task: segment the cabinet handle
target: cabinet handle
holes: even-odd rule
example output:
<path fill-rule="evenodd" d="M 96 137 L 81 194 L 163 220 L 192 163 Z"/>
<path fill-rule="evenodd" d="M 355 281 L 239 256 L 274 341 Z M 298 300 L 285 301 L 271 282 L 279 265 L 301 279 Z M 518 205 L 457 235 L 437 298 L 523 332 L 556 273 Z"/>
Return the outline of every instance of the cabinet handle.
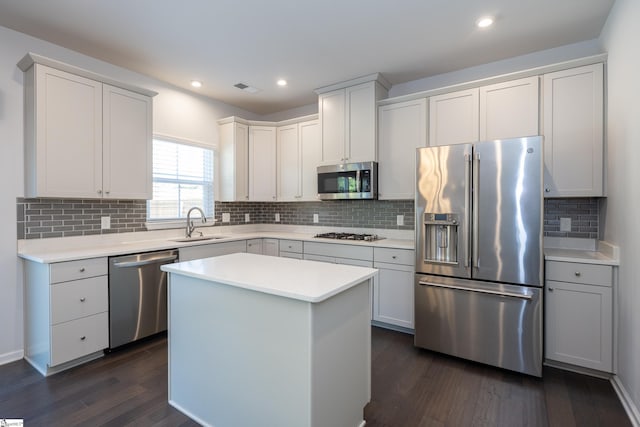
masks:
<path fill-rule="evenodd" d="M 81 297 L 83 298 L 80 298 L 80 302 L 85 302 L 86 298 L 85 297 Z"/>
<path fill-rule="evenodd" d="M 106 195 L 110 194 L 110 191 L 105 191 L 105 194 L 108 194 Z"/>
<path fill-rule="evenodd" d="M 102 194 L 102 190 L 100 189 L 98 189 L 97 192 L 98 194 Z"/>
<path fill-rule="evenodd" d="M 554 288 L 548 288 L 549 292 L 553 292 L 554 290 Z"/>
<path fill-rule="evenodd" d="M 86 340 L 86 336 L 81 336 L 83 337 L 80 337 L 81 342 L 82 341 Z"/>
<path fill-rule="evenodd" d="M 80 273 L 85 272 L 85 268 L 83 267 L 82 266 L 79 270 Z"/>
<path fill-rule="evenodd" d="M 545 188 L 545 192 L 549 193 L 551 191 L 550 188 Z"/>
<path fill-rule="evenodd" d="M 581 273 L 578 271 L 577 271 L 573 274 L 576 274 L 574 275 L 578 277 L 581 276 Z"/>
<path fill-rule="evenodd" d="M 395 259 L 393 260 L 397 259 L 397 256 L 393 255 L 395 256 L 392 256 L 392 259 Z"/>

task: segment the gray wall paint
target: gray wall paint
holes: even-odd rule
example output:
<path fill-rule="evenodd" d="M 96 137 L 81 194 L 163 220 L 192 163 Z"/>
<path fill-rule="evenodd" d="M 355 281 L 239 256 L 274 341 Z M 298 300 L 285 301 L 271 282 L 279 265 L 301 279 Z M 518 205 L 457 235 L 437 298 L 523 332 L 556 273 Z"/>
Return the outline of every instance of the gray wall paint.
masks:
<path fill-rule="evenodd" d="M 350 201 L 300 202 L 215 202 L 215 215 L 219 225 L 234 225 L 245 224 L 245 214 L 249 214 L 251 224 L 278 224 L 332 227 L 343 227 L 412 230 L 414 226 L 414 204 L 412 200 L 387 201 L 378 200 L 370 201 Z M 146 231 L 146 202 L 142 200 L 113 200 L 17 199 L 17 238 L 33 239 L 128 232 Z M 590 238 L 598 238 L 599 228 L 599 203 L 597 198 L 578 198 L 574 199 L 545 199 L 544 234 L 548 236 Z M 560 218 L 571 218 L 571 232 L 560 232 Z M 101 216 L 109 216 L 111 220 L 111 230 L 100 230 Z M 230 213 L 230 222 L 222 224 L 222 213 Z M 403 215 L 405 225 L 397 226 L 397 215 Z M 319 222 L 313 223 L 313 214 L 318 214 Z M 280 222 L 275 221 L 275 213 L 280 214 Z"/>

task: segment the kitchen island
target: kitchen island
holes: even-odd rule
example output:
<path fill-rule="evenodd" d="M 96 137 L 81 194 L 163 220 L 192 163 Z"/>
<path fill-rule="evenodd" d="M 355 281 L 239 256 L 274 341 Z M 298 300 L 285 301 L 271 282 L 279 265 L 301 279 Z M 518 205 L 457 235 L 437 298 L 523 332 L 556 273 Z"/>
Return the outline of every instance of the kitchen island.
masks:
<path fill-rule="evenodd" d="M 363 426 L 363 407 L 370 401 L 370 320 L 370 295 L 375 269 L 242 253 L 166 265 L 161 268 L 169 274 L 168 300 L 169 308 L 169 403 L 203 425 L 229 426 L 271 425 L 279 426 Z"/>

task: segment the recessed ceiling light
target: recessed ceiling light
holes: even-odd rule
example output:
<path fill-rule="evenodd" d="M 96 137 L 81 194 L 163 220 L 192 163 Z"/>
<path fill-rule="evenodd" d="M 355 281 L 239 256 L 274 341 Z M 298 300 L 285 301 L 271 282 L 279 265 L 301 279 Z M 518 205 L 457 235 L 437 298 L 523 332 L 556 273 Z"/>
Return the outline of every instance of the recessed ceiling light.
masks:
<path fill-rule="evenodd" d="M 285 86 L 287 85 L 287 81 L 283 79 L 279 79 L 277 82 L 277 85 L 280 86 Z"/>
<path fill-rule="evenodd" d="M 202 82 L 196 80 L 192 80 L 191 82 L 191 86 L 195 88 L 199 88 L 202 87 Z"/>
<path fill-rule="evenodd" d="M 490 26 L 494 23 L 494 18 L 490 16 L 486 16 L 479 19 L 478 19 L 476 23 L 479 28 L 486 28 Z"/>

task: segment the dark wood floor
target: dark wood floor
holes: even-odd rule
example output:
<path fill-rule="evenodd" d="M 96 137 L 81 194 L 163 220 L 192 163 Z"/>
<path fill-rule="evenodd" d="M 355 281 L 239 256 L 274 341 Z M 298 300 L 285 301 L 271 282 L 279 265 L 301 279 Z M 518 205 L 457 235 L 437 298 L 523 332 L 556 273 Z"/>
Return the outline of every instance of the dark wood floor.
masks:
<path fill-rule="evenodd" d="M 545 367 L 543 380 L 440 355 L 412 347 L 412 336 L 373 327 L 372 358 L 372 400 L 365 409 L 366 426 L 616 426 L 631 425 L 609 382 Z M 108 355 L 101 359 L 47 378 L 43 377 L 23 361 L 0 366 L 0 418 L 25 418 L 25 426 L 194 426 L 198 425 L 167 404 L 167 355 L 166 338 L 147 341 Z"/>

